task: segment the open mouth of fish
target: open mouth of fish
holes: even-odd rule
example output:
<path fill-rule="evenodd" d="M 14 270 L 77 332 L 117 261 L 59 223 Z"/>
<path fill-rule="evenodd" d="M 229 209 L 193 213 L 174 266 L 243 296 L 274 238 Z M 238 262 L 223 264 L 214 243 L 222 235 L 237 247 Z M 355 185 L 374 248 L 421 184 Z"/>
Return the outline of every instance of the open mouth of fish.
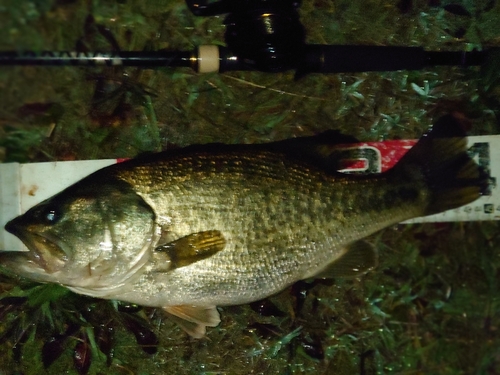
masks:
<path fill-rule="evenodd" d="M 16 224 L 11 222 L 6 225 L 6 230 L 18 237 L 25 245 L 29 249 L 29 253 L 21 253 L 18 255 L 24 255 L 25 258 L 40 267 L 48 273 L 52 273 L 61 269 L 67 261 L 67 256 L 62 247 L 62 243 L 60 240 L 41 234 L 31 232 L 26 229 L 21 229 L 15 225 Z"/>

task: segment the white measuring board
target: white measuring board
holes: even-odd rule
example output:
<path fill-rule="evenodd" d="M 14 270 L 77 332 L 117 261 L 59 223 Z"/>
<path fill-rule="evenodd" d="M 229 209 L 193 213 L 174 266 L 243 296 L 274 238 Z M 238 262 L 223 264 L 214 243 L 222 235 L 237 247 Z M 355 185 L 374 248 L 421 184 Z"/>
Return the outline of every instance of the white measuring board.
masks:
<path fill-rule="evenodd" d="M 33 206 L 55 194 L 93 172 L 104 167 L 120 161 L 115 159 L 71 161 L 21 164 L 15 163 L 0 164 L 0 250 L 19 251 L 27 250 L 18 238 L 5 231 L 4 226 L 8 221 L 23 213 Z M 415 144 L 417 140 L 401 140 L 397 141 L 371 142 L 339 146 L 334 149 L 338 154 L 339 165 L 345 166 L 338 169 L 343 172 L 374 173 L 382 172 L 390 168 Z M 438 214 L 409 220 L 405 223 L 489 220 L 500 220 L 500 192 L 496 183 L 492 183 L 489 195 L 485 195 L 468 205 Z M 493 182 L 500 181 L 500 135 L 492 136 L 476 136 L 468 137 L 470 154 L 478 163 L 489 171 Z"/>

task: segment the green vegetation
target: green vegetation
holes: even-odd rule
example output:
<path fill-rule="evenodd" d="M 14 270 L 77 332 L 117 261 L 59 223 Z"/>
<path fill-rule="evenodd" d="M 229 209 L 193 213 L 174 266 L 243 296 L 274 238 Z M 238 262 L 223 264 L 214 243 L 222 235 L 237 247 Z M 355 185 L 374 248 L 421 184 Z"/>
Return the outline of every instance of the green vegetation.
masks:
<path fill-rule="evenodd" d="M 73 350 L 78 343 L 80 352 L 92 353 L 88 374 L 387 374 L 491 375 L 500 373 L 500 228 L 497 222 L 449 224 L 405 225 L 394 226 L 370 238 L 380 253 L 380 266 L 361 279 L 302 282 L 261 303 L 221 308 L 222 324 L 208 331 L 207 339 L 192 340 L 157 310 L 123 312 L 116 303 L 80 297 L 56 286 L 37 286 L 3 275 L 0 285 L 1 295 L 22 298 L 0 303 L 0 374 L 79 373 L 73 362 Z M 311 135 L 327 129 L 338 129 L 361 140 L 375 140 L 418 137 L 443 113 L 458 111 L 471 119 L 472 134 L 500 134 L 500 59 L 481 69 L 436 68 L 425 71 L 323 75 L 310 75 L 294 82 L 292 72 L 273 74 L 250 72 L 198 75 L 187 69 L 140 70 L 135 68 L 0 67 L 0 161 L 44 161 L 125 157 L 175 146 L 209 142 L 248 143 Z M 182 0 L 154 1 L 125 0 L 80 2 L 69 0 L 31 1 L 4 0 L 0 6 L 0 49 L 73 50 L 78 46 L 91 50 L 112 50 L 115 40 L 122 50 L 190 49 L 199 44 L 224 43 L 222 17 L 197 18 L 190 14 Z M 334 43 L 423 46 L 438 50 L 461 50 L 500 45 L 500 1 L 418 1 L 304 0 L 300 12 L 310 43 Z M 42 346 L 51 336 L 68 333 L 60 356 L 44 371 Z M 146 328 L 139 343 L 134 336 L 139 328 L 129 321 L 149 321 L 160 342 L 155 355 L 138 350 L 140 342 L 153 343 Z M 98 324 L 114 329 L 113 351 L 103 352 L 94 328 Z"/>

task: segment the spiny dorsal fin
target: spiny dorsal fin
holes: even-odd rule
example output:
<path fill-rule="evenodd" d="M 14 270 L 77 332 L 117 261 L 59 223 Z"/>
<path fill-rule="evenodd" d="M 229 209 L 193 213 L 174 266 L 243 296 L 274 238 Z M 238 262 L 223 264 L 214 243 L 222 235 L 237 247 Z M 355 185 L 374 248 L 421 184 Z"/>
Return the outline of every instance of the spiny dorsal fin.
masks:
<path fill-rule="evenodd" d="M 315 276 L 315 278 L 325 278 L 348 277 L 357 277 L 367 272 L 376 267 L 378 257 L 375 248 L 370 244 L 362 240 L 349 245 L 344 255 L 340 258 L 329 265 L 325 269 Z"/>
<path fill-rule="evenodd" d="M 216 230 L 210 230 L 191 234 L 176 240 L 160 246 L 155 249 L 155 251 L 167 253 L 171 263 L 169 269 L 183 267 L 211 256 L 224 249 L 226 242 L 221 232 Z"/>
<path fill-rule="evenodd" d="M 163 308 L 170 318 L 175 322 L 187 333 L 194 338 L 201 338 L 205 336 L 206 331 L 206 327 L 216 327 L 220 322 L 220 316 L 215 306 L 208 306 L 179 305 L 175 306 L 167 306 Z"/>

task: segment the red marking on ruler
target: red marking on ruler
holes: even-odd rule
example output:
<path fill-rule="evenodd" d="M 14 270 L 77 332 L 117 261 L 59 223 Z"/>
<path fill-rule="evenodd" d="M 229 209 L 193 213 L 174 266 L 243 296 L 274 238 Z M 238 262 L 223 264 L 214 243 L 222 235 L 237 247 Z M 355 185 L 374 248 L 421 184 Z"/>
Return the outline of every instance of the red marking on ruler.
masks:
<path fill-rule="evenodd" d="M 357 159 L 351 158 L 347 158 L 340 161 L 340 166 L 339 170 L 347 171 L 362 171 L 368 169 L 368 163 L 373 162 L 377 163 L 377 168 L 380 172 L 384 172 L 393 167 L 415 144 L 418 140 L 388 140 L 390 141 L 376 142 L 366 142 L 344 145 L 335 146 L 334 150 L 361 150 L 364 148 L 373 150 L 373 149 L 377 150 L 377 160 L 373 160 L 369 161 L 363 158 Z"/>

